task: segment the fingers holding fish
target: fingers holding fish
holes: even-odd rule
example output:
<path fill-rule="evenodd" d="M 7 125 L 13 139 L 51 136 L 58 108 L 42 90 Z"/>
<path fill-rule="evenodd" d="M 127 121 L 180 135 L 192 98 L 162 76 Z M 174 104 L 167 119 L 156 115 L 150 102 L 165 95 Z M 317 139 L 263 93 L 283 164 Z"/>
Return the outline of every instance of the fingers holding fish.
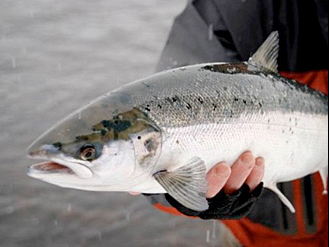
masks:
<path fill-rule="evenodd" d="M 249 186 L 250 190 L 250 192 L 254 191 L 261 182 L 263 178 L 265 170 L 265 161 L 263 157 L 257 157 L 255 161 L 255 165 L 245 183 Z"/>
<path fill-rule="evenodd" d="M 229 178 L 231 174 L 231 169 L 225 162 L 221 162 L 216 165 L 209 171 L 207 175 L 208 189 L 206 196 L 208 198 L 212 198 L 220 192 L 225 185 Z"/>
<path fill-rule="evenodd" d="M 210 170 L 207 175 L 208 189 L 207 194 L 207 198 L 212 198 L 216 195 L 223 189 L 225 193 L 229 194 L 233 194 L 241 188 L 243 184 L 247 184 L 252 192 L 260 183 L 263 179 L 265 167 L 265 160 L 261 157 L 255 158 L 251 152 L 247 151 L 240 155 L 237 161 L 230 167 L 224 162 L 219 163 Z"/>
<path fill-rule="evenodd" d="M 251 183 L 252 178 L 259 180 L 259 179 L 261 175 L 261 180 L 263 175 L 261 174 L 256 173 L 251 173 L 253 172 L 255 165 L 256 161 L 254 156 L 253 155 L 250 151 L 247 151 L 240 155 L 240 156 L 237 161 L 233 164 L 231 168 L 232 172 L 223 189 L 226 194 L 233 194 L 242 187 L 242 186 L 247 180 L 251 174 L 252 174 L 252 176 L 249 181 Z"/>

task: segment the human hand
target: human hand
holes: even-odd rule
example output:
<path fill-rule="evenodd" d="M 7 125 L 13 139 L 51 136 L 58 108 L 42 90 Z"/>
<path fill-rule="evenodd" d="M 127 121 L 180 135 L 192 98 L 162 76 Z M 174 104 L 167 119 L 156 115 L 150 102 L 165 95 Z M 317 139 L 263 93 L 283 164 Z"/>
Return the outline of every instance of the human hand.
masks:
<path fill-rule="evenodd" d="M 208 191 L 206 195 L 207 198 L 212 198 L 218 194 L 222 190 L 229 195 L 233 194 L 241 188 L 244 183 L 249 187 L 251 192 L 260 184 L 262 180 L 264 175 L 265 165 L 264 159 L 261 157 L 255 158 L 249 150 L 241 154 L 237 161 L 230 167 L 224 162 L 219 163 L 210 170 L 207 175 L 208 187 Z"/>
<path fill-rule="evenodd" d="M 265 163 L 262 157 L 255 158 L 251 152 L 247 151 L 240 155 L 240 156 L 230 168 L 225 162 L 217 163 L 207 174 L 208 190 L 206 195 L 209 206 L 207 210 L 201 212 L 192 210 L 183 206 L 168 194 L 163 194 L 169 203 L 172 206 L 184 215 L 198 217 L 205 220 L 210 219 L 239 219 L 246 216 L 252 209 L 255 203 L 261 195 L 263 188 L 262 180 L 264 175 Z M 133 196 L 140 193 L 130 192 Z"/>
<path fill-rule="evenodd" d="M 225 162 L 221 162 L 216 165 L 209 171 L 207 175 L 208 187 L 208 191 L 206 195 L 207 199 L 212 198 L 216 195 L 223 189 L 224 192 L 229 195 L 233 194 L 241 188 L 244 183 L 249 187 L 251 192 L 260 184 L 262 179 L 264 175 L 265 163 L 262 157 L 255 158 L 250 151 L 246 151 L 240 155 L 237 161 L 235 161 L 231 168 Z M 133 192 L 128 192 L 132 195 L 138 195 L 141 193 Z"/>

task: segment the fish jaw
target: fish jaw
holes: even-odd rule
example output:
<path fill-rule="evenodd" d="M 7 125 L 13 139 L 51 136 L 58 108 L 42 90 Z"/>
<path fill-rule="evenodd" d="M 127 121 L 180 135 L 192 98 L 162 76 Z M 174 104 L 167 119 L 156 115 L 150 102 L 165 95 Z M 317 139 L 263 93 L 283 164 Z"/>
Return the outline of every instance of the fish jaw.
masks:
<path fill-rule="evenodd" d="M 65 188 L 69 188 L 82 190 L 86 190 L 94 183 L 95 179 L 91 178 L 88 179 L 79 177 L 75 172 L 66 166 L 60 164 L 52 161 L 47 161 L 39 163 L 30 166 L 27 171 L 27 175 L 31 177 L 42 181 L 48 183 L 61 187 Z M 93 189 L 88 189 L 91 190 Z"/>
<path fill-rule="evenodd" d="M 93 173 L 90 168 L 80 163 L 66 162 L 61 159 L 52 158 L 50 161 L 43 162 L 32 165 L 28 167 L 28 169 L 27 173 L 29 176 L 37 178 L 42 179 L 42 177 L 52 176 L 52 175 L 57 173 L 60 174 L 66 174 L 70 176 L 76 176 L 79 178 L 84 179 L 88 179 L 93 177 Z"/>
<path fill-rule="evenodd" d="M 82 161 L 77 162 L 77 160 L 67 156 L 60 152 L 58 148 L 54 145 L 48 144 L 44 144 L 46 145 L 42 145 L 38 148 L 29 149 L 28 152 L 30 158 L 35 159 L 39 159 L 48 160 L 48 162 L 38 163 L 29 167 L 28 170 L 28 175 L 33 177 L 38 176 L 47 176 L 58 172 L 61 173 L 66 172 L 67 174 L 79 176 L 77 177 L 84 179 L 92 178 L 93 174 L 92 170 L 88 167 L 86 162 Z"/>

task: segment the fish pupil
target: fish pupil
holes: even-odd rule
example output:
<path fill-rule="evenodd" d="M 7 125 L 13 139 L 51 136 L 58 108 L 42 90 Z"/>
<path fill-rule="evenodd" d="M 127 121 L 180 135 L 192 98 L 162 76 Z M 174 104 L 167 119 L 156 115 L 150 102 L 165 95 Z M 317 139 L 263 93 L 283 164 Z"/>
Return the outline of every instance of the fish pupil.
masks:
<path fill-rule="evenodd" d="M 94 159 L 96 154 L 96 151 L 94 146 L 90 144 L 83 146 L 80 151 L 80 155 L 83 160 L 87 160 L 90 161 Z"/>

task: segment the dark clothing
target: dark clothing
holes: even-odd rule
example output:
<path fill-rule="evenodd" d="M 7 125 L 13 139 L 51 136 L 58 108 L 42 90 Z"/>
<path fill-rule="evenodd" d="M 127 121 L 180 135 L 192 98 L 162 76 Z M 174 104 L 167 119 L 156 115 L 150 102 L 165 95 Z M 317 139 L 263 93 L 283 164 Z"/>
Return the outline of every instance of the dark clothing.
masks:
<path fill-rule="evenodd" d="M 157 68 L 158 71 L 170 68 L 205 62 L 224 62 L 247 61 L 251 54 L 255 52 L 272 31 L 278 30 L 280 35 L 279 71 L 303 71 L 327 69 L 328 65 L 327 57 L 328 37 L 328 1 L 318 0 L 305 0 L 301 1 L 293 0 L 243 0 L 239 1 L 225 0 L 196 0 L 189 4 L 183 13 L 177 17 Z"/>

